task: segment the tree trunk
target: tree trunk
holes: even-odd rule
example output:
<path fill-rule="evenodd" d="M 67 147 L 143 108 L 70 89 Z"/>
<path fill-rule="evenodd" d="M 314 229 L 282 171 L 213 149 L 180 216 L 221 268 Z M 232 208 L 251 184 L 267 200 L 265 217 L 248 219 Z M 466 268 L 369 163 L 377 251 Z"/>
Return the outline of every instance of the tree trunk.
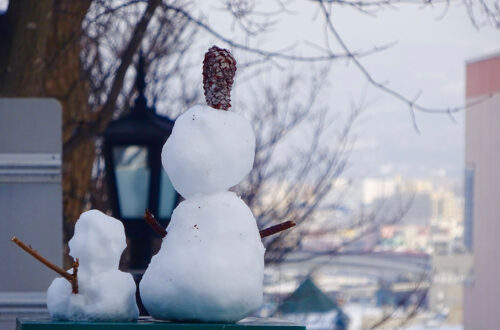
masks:
<path fill-rule="evenodd" d="M 68 140 L 77 125 L 91 121 L 91 112 L 88 104 L 89 90 L 87 80 L 83 73 L 80 57 L 81 49 L 80 39 L 82 32 L 82 22 L 90 5 L 91 1 L 61 1 L 54 1 L 52 25 L 48 40 L 46 56 L 47 62 L 46 75 L 44 83 L 45 95 L 59 100 L 63 109 L 63 144 Z M 92 166 L 95 158 L 95 147 L 93 139 L 86 139 L 70 150 L 63 148 L 63 208 L 64 212 L 63 237 L 65 252 L 64 266 L 71 266 L 71 261 L 67 256 L 67 243 L 73 234 L 74 224 L 85 207 L 85 199 L 90 186 Z"/>
<path fill-rule="evenodd" d="M 43 75 L 44 71 L 46 43 L 49 33 L 52 15 L 52 0 L 41 0 L 39 1 L 9 1 L 7 12 L 0 16 L 0 95 L 5 96 L 30 97 L 43 96 Z"/>
<path fill-rule="evenodd" d="M 52 97 L 58 99 L 63 109 L 63 143 L 67 141 L 76 127 L 91 120 L 91 112 L 88 105 L 89 91 L 87 80 L 83 73 L 80 58 L 81 46 L 82 22 L 92 0 L 65 1 L 61 0 L 39 0 L 35 1 L 23 0 L 11 1 L 10 0 L 7 12 L 0 17 L 0 76 L 0 95 L 22 97 Z M 70 266 L 67 250 L 67 243 L 73 232 L 74 225 L 85 205 L 86 194 L 89 190 L 92 166 L 95 158 L 95 147 L 93 139 L 85 139 L 74 146 L 70 151 L 63 149 L 63 188 L 64 220 L 63 225 L 65 254 L 64 263 L 66 267 Z"/>

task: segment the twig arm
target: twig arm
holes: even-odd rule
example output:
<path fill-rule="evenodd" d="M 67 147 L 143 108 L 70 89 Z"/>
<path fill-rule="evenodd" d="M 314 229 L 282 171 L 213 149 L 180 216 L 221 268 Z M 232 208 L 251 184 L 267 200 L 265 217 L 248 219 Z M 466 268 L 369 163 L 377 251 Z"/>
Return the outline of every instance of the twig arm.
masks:
<path fill-rule="evenodd" d="M 296 226 L 296 223 L 292 221 L 288 221 L 281 223 L 259 231 L 261 238 L 264 238 L 275 234 L 293 227 Z M 154 216 L 150 211 L 146 209 L 144 217 L 144 220 L 149 224 L 152 229 L 156 232 L 163 238 L 167 235 L 167 231 L 161 226 Z"/>
<path fill-rule="evenodd" d="M 10 240 L 12 241 L 29 254 L 46 266 L 51 269 L 70 282 L 72 286 L 72 292 L 76 294 L 78 291 L 78 287 L 77 274 L 78 268 L 79 262 L 78 264 L 78 259 L 74 262 L 73 266 L 74 266 L 73 274 L 70 274 L 63 269 L 56 265 L 52 263 L 48 260 L 42 256 L 35 250 L 30 246 L 27 245 L 16 237 L 15 236 Z"/>
<path fill-rule="evenodd" d="M 261 238 L 264 238 L 288 229 L 293 227 L 296 226 L 296 223 L 292 221 L 286 221 L 271 227 L 261 230 L 260 229 L 260 234 Z"/>
<path fill-rule="evenodd" d="M 79 292 L 78 281 L 78 274 L 79 260 L 77 257 L 76 259 L 73 263 L 73 271 L 72 278 L 70 282 L 72 286 L 72 293 L 76 294 Z"/>
<path fill-rule="evenodd" d="M 167 234 L 167 232 L 160 224 L 156 219 L 152 213 L 147 209 L 146 209 L 144 217 L 145 220 L 155 232 L 157 232 L 163 239 Z"/>

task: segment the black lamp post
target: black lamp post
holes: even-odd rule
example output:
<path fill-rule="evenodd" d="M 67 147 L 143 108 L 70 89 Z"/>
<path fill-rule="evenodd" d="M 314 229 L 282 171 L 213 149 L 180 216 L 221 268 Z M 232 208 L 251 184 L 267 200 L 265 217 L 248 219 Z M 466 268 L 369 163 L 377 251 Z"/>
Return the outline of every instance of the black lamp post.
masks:
<path fill-rule="evenodd" d="M 109 194 L 113 215 L 123 221 L 130 249 L 130 270 L 144 270 L 149 263 L 152 255 L 152 238 L 156 235 L 143 220 L 144 213 L 146 208 L 150 210 L 161 224 L 166 226 L 169 220 L 173 209 L 179 201 L 179 196 L 172 186 L 168 177 L 161 164 L 161 151 L 164 143 L 172 131 L 173 121 L 157 114 L 154 108 L 149 108 L 144 94 L 145 86 L 144 59 L 140 55 L 137 69 L 136 86 L 139 94 L 129 114 L 111 122 L 103 134 L 104 138 L 103 151 L 105 159 L 106 172 Z"/>

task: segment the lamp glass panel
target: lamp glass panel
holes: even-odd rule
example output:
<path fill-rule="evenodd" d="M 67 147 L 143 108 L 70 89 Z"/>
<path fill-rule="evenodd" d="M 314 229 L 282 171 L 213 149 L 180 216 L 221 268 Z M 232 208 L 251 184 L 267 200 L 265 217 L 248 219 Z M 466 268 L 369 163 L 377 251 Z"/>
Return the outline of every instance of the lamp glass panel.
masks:
<path fill-rule="evenodd" d="M 162 168 L 161 175 L 160 187 L 159 206 L 159 218 L 170 218 L 176 201 L 177 195 L 175 190 L 166 172 Z"/>
<path fill-rule="evenodd" d="M 145 146 L 131 145 L 129 146 L 118 146 L 113 148 L 113 154 L 115 165 L 116 183 L 121 214 L 123 218 L 131 218 L 142 219 L 144 212 L 148 205 L 150 176 L 151 174 L 148 165 L 148 150 Z"/>

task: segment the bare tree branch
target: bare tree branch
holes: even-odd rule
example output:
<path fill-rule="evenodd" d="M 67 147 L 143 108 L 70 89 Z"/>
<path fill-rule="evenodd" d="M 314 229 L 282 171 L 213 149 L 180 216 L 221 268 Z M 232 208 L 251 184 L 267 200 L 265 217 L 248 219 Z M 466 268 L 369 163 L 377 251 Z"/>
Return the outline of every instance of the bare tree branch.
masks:
<path fill-rule="evenodd" d="M 410 99 L 399 92 L 376 80 L 360 61 L 358 56 L 352 52 L 334 26 L 332 20 L 330 12 L 327 8 L 324 0 L 316 0 L 324 15 L 327 26 L 329 30 L 333 35 L 343 50 L 369 83 L 376 88 L 394 97 L 408 106 L 412 122 L 416 131 L 419 132 L 418 126 L 415 115 L 415 110 L 426 113 L 435 113 L 448 114 L 458 112 L 483 101 L 488 98 L 477 100 L 472 103 L 465 105 L 447 108 L 446 109 L 426 107 L 417 102 L 416 99 Z"/>
<path fill-rule="evenodd" d="M 140 20 L 135 27 L 129 42 L 122 55 L 120 64 L 116 72 L 106 101 L 102 107 L 96 120 L 90 124 L 78 128 L 71 138 L 64 143 L 64 149 L 70 151 L 80 141 L 90 138 L 105 129 L 112 117 L 116 106 L 116 102 L 122 89 L 126 73 L 141 42 L 146 31 L 148 25 L 156 9 L 160 4 L 162 0 L 150 0 Z"/>
<path fill-rule="evenodd" d="M 188 12 L 181 8 L 170 5 L 163 4 L 164 7 L 182 14 L 186 18 L 204 30 L 233 48 L 242 50 L 246 52 L 251 53 L 267 58 L 275 58 L 292 61 L 301 62 L 310 62 L 329 61 L 341 58 L 350 58 L 353 54 L 358 57 L 361 57 L 373 54 L 373 53 L 383 51 L 392 46 L 392 43 L 388 45 L 376 47 L 370 50 L 363 52 L 359 52 L 344 54 L 337 54 L 330 52 L 322 56 L 302 56 L 287 54 L 282 50 L 276 51 L 268 51 L 253 47 L 250 47 L 237 42 L 222 35 L 200 19 L 196 18 Z"/>

